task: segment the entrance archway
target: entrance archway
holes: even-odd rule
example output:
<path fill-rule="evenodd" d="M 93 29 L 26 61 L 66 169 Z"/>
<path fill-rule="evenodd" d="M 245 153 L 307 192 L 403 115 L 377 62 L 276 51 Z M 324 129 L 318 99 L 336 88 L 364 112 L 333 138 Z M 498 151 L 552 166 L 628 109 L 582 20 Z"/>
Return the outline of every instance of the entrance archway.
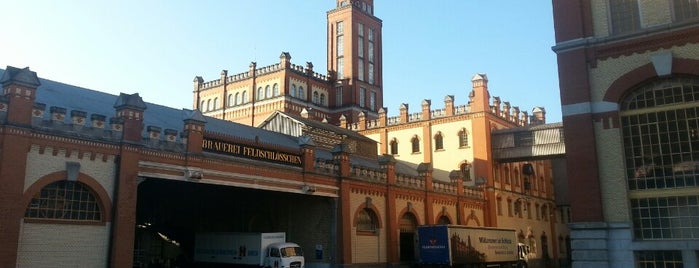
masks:
<path fill-rule="evenodd" d="M 400 260 L 402 262 L 411 262 L 415 260 L 415 235 L 418 223 L 416 218 L 414 214 L 409 212 L 404 214 L 400 220 Z"/>

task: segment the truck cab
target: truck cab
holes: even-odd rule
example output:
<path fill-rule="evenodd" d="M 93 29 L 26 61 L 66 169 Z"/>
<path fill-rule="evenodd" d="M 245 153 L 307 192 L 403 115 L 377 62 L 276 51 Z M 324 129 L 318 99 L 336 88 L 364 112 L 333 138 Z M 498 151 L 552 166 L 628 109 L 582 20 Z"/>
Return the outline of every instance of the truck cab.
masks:
<path fill-rule="evenodd" d="M 264 267 L 273 268 L 305 268 L 305 261 L 302 250 L 300 246 L 294 243 L 286 242 L 282 242 L 280 243 L 273 243 L 268 246 L 265 258 L 265 263 Z"/>

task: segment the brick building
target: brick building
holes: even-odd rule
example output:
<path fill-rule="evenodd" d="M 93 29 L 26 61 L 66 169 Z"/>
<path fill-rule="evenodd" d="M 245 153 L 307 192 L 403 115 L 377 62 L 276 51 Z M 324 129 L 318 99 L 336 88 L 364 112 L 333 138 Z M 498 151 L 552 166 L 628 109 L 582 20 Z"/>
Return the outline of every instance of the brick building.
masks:
<path fill-rule="evenodd" d="M 569 192 L 572 215 L 571 231 L 574 267 L 697 267 L 699 228 L 699 134 L 699 4 L 695 1 L 578 0 L 574 1 L 553 0 L 556 40 L 554 50 L 558 56 L 560 88 L 566 143 Z"/>
<path fill-rule="evenodd" d="M 353 131 L 302 117 L 279 113 L 268 121 L 270 127 L 286 118 L 298 123 L 299 135 L 289 135 L 204 116 L 197 110 L 175 109 L 145 102 L 136 94 L 112 95 L 40 78 L 27 68 L 8 67 L 0 72 L 3 96 L 0 100 L 0 177 L 5 183 L 0 187 L 2 212 L 0 239 L 6 242 L 0 250 L 0 263 L 21 267 L 38 267 L 69 263 L 84 267 L 121 267 L 169 265 L 179 256 L 191 260 L 196 232 L 286 232 L 288 238 L 315 253 L 307 255 L 308 267 L 346 266 L 363 267 L 413 261 L 413 233 L 418 224 L 447 223 L 474 226 L 496 226 L 484 187 L 474 185 L 458 172 L 445 181 L 432 175 L 435 171 L 428 162 L 415 166 L 389 155 L 377 156 L 378 149 L 374 141 Z M 546 226 L 552 221 L 542 218 L 537 221 Z"/>
<path fill-rule="evenodd" d="M 258 68 L 256 61 L 251 63 L 248 71 L 232 75 L 226 70 L 222 71 L 219 79 L 208 81 L 197 75 L 194 80 L 193 107 L 202 111 L 205 115 L 255 126 L 278 110 L 297 115 L 306 110 L 311 118 L 319 121 L 325 119 L 337 125 L 339 116 L 343 115 L 351 122 L 356 121 L 358 114 L 363 112 L 368 118 L 377 118 L 377 113 L 383 104 L 382 53 L 382 21 L 374 15 L 373 0 L 350 1 L 346 0 L 337 0 L 336 8 L 327 12 L 327 67 L 327 75 L 314 71 L 312 62 L 307 62 L 303 65 L 292 64 L 290 52 L 281 52 L 279 63 Z"/>

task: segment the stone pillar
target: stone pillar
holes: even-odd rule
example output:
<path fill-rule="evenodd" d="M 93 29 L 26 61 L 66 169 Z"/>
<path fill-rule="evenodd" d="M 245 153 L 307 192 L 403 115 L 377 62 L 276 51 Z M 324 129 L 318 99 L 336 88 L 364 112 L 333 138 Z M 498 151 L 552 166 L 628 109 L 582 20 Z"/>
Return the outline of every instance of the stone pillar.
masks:
<path fill-rule="evenodd" d="M 187 153 L 201 153 L 202 151 L 203 139 L 204 127 L 206 123 L 206 120 L 203 116 L 200 111 L 196 110 L 190 112 L 184 120 L 184 129 L 183 134 L 187 137 L 186 143 L 186 147 Z"/>
<path fill-rule="evenodd" d="M 136 219 L 137 195 L 137 182 L 140 156 L 139 149 L 142 143 L 143 115 L 146 105 L 138 94 L 126 94 L 122 93 L 115 102 L 116 118 L 123 123 L 120 151 L 117 163 L 118 174 L 116 181 L 114 200 L 113 236 L 119 239 L 112 239 L 110 267 L 132 267 L 133 254 Z"/>
<path fill-rule="evenodd" d="M 446 116 L 453 116 L 455 113 L 454 100 L 454 96 L 452 95 L 447 95 L 444 100 Z"/>
<path fill-rule="evenodd" d="M 407 123 L 409 118 L 408 119 L 409 105 L 405 103 L 402 103 L 400 107 L 400 123 Z"/>
<path fill-rule="evenodd" d="M 358 126 L 357 130 L 361 131 L 366 129 L 366 116 L 364 112 L 360 112 L 358 115 Z"/>
<path fill-rule="evenodd" d="M 472 91 L 470 95 L 469 108 L 470 112 L 490 112 L 489 96 L 488 87 L 488 79 L 486 74 L 476 74 L 471 78 L 472 86 Z"/>
<path fill-rule="evenodd" d="M 116 110 L 116 117 L 123 120 L 123 131 L 122 140 L 130 142 L 139 143 L 142 141 L 143 122 L 143 116 L 146 106 L 140 96 L 136 93 L 131 95 L 122 93 L 117 99 L 114 106 Z"/>
<path fill-rule="evenodd" d="M 384 107 L 383 107 L 379 109 L 378 114 L 379 116 L 378 121 L 379 127 L 381 127 L 382 128 L 387 126 L 387 109 Z"/>
<path fill-rule="evenodd" d="M 421 104 L 422 108 L 421 117 L 422 120 L 430 120 L 431 118 L 431 100 L 427 99 L 424 99 Z"/>
<path fill-rule="evenodd" d="M 305 172 L 310 172 L 314 170 L 315 156 L 315 150 L 316 146 L 311 137 L 309 136 L 300 136 L 299 139 L 299 144 L 301 148 L 302 158 L 302 167 Z"/>

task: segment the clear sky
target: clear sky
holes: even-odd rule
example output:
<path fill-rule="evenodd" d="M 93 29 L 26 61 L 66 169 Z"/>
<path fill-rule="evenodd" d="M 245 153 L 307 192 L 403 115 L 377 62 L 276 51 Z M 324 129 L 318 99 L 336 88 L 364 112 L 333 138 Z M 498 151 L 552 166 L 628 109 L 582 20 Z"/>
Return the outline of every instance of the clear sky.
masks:
<path fill-rule="evenodd" d="M 247 71 L 250 62 L 256 61 L 259 67 L 278 63 L 281 52 L 289 52 L 293 63 L 299 65 L 312 62 L 316 72 L 326 74 L 326 12 L 335 7 L 335 0 L 211 0 L 195 1 L 173 0 L 106 1 L 74 0 L 0 0 L 0 66 L 29 67 L 41 77 L 108 93 L 139 93 L 145 101 L 177 108 L 192 108 L 193 78 L 200 75 L 207 81 L 218 79 L 222 69 L 234 74 Z M 411 113 L 419 112 L 422 99 L 432 99 L 432 109 L 443 109 L 445 96 L 454 94 L 456 106 L 466 104 L 471 87 L 470 78 L 477 73 L 485 73 L 489 77 L 489 94 L 531 113 L 533 107 L 545 107 L 548 122 L 561 122 L 561 115 L 556 58 L 551 49 L 554 43 L 551 1 L 473 0 L 407 1 L 375 0 L 374 14 L 383 21 L 384 103 L 390 116 L 396 116 L 401 103 L 407 103 Z"/>

